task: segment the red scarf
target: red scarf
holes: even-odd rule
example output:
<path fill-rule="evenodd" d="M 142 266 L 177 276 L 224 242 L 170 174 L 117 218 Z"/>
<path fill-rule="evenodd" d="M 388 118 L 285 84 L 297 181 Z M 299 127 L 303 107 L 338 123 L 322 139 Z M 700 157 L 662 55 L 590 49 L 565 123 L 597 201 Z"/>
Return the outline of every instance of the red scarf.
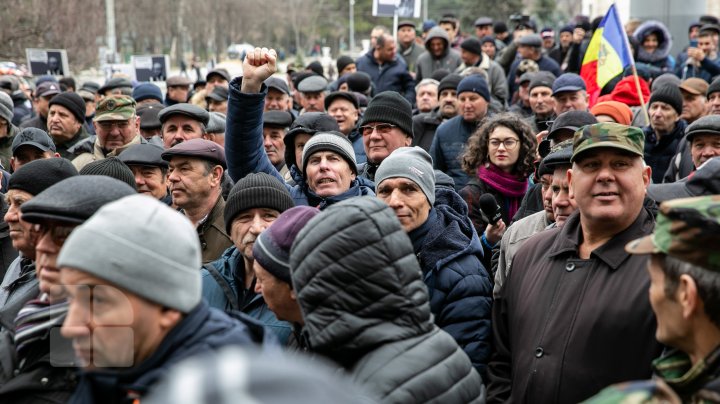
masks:
<path fill-rule="evenodd" d="M 503 171 L 493 164 L 481 165 L 477 171 L 478 178 L 490 187 L 502 194 L 506 198 L 508 215 L 507 217 L 511 219 L 519 209 L 522 199 L 527 191 L 528 181 L 526 177 L 514 175 Z"/>

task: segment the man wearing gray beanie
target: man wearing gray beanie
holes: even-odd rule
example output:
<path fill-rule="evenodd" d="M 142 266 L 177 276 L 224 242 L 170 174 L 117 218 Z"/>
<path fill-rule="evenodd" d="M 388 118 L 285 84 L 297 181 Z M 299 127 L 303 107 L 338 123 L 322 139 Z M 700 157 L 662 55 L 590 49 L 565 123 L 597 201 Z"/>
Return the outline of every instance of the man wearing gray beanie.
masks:
<path fill-rule="evenodd" d="M 468 181 L 468 175 L 462 170 L 459 157 L 463 152 L 468 139 L 484 120 L 488 112 L 488 105 L 490 101 L 490 92 L 485 77 L 479 74 L 475 74 L 466 77 L 457 85 L 458 105 L 458 116 L 444 122 L 438 127 L 429 152 L 433 159 L 435 169 L 441 170 L 450 176 L 454 181 L 456 190 L 462 189 Z"/>
<path fill-rule="evenodd" d="M 424 281 L 430 292 L 430 304 L 436 325 L 450 334 L 465 351 L 478 371 L 483 374 L 490 357 L 492 285 L 488 273 L 482 263 L 482 245 L 467 215 L 467 205 L 455 191 L 444 187 L 435 187 L 435 176 L 430 155 L 419 147 L 402 147 L 390 154 L 380 165 L 376 173 L 377 187 L 377 196 L 392 208 L 412 242 L 414 250 L 424 274 Z M 463 296 L 461 300 L 451 296 Z"/>
<path fill-rule="evenodd" d="M 83 368 L 78 385 L 69 403 L 139 400 L 151 391 L 172 364 L 189 356 L 217 350 L 223 346 L 249 344 L 254 341 L 246 324 L 208 306 L 201 298 L 201 281 L 198 269 L 201 263 L 201 250 L 194 227 L 187 218 L 152 197 L 141 195 L 132 195 L 108 204 L 72 232 L 65 242 L 58 258 L 61 281 L 70 297 L 67 315 L 60 330 L 63 336 L 73 341 L 73 346 Z"/>
<path fill-rule="evenodd" d="M 352 143 L 341 133 L 323 127 L 311 133 L 297 132 L 294 141 L 286 146 L 293 146 L 295 153 L 289 153 L 286 148 L 286 156 L 294 157 L 297 170 L 304 174 L 293 175 L 294 184 L 287 183 L 263 151 L 263 104 L 267 90 L 264 81 L 276 71 L 276 51 L 257 48 L 250 52 L 243 63 L 243 77 L 231 80 L 229 94 L 226 145 L 226 156 L 229 175 L 234 181 L 238 181 L 251 173 L 266 173 L 284 183 L 291 195 L 296 205 L 308 205 L 322 209 L 337 202 L 357 196 L 370 195 L 374 196 L 374 184 L 362 176 L 356 164 L 356 159 Z M 410 115 L 409 103 L 400 97 L 407 106 Z M 408 114 L 408 125 L 411 131 L 411 120 Z M 301 115 L 296 122 L 300 122 L 305 115 Z M 337 128 L 337 123 L 330 118 L 333 125 Z M 322 115 L 318 115 L 315 120 L 319 121 Z"/>
<path fill-rule="evenodd" d="M 685 130 L 688 123 L 681 117 L 683 102 L 682 93 L 676 85 L 668 84 L 659 86 L 653 90 L 648 104 L 649 124 L 642 128 L 645 136 L 644 160 L 652 170 L 652 183 L 662 183 L 664 175 L 677 151 L 685 141 Z"/>

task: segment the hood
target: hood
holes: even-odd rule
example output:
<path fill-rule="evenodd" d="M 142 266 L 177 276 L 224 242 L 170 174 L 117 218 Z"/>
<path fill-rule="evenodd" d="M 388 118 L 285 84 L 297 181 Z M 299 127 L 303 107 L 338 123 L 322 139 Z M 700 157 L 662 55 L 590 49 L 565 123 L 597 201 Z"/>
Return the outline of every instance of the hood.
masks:
<path fill-rule="evenodd" d="M 434 222 L 429 224 L 430 228 L 418 256 L 423 263 L 430 263 L 430 265 L 422 269 L 426 272 L 433 269 L 438 269 L 459 256 L 473 254 L 482 261 L 483 252 L 481 244 L 473 225 L 469 218 L 467 205 L 456 191 L 445 188 L 436 188 L 435 192 L 436 200 L 433 207 L 437 213 Z"/>
<path fill-rule="evenodd" d="M 618 82 L 610 94 L 605 95 L 598 98 L 597 102 L 610 101 L 617 101 L 625 104 L 629 106 L 640 106 L 641 104 L 638 96 L 637 89 L 633 76 L 627 76 Z M 650 95 L 650 90 L 649 86 L 645 80 L 639 77 L 639 82 L 643 97 L 646 103 L 649 101 Z"/>
<path fill-rule="evenodd" d="M 431 29 L 428 33 L 425 43 L 425 49 L 430 53 L 429 44 L 431 39 L 435 38 L 439 38 L 443 39 L 445 47 L 443 54 L 444 57 L 447 53 L 449 48 L 449 37 L 447 33 L 442 27 L 436 26 Z"/>
<path fill-rule="evenodd" d="M 650 20 L 641 24 L 635 31 L 633 36 L 638 42 L 638 61 L 647 62 L 651 63 L 660 61 L 668 56 L 672 45 L 671 35 L 667 27 L 661 22 L 654 20 Z M 659 44 L 657 49 L 651 54 L 647 53 L 642 46 L 643 38 L 652 32 L 658 33 Z"/>
<path fill-rule="evenodd" d="M 425 334 L 433 329 L 427 289 L 421 278 L 421 271 L 410 241 L 391 208 L 375 197 L 351 198 L 331 206 L 311 220 L 297 236 L 290 253 L 290 264 L 293 284 L 305 323 L 304 331 L 313 350 L 341 362 L 347 369 L 367 353 L 381 345 Z"/>

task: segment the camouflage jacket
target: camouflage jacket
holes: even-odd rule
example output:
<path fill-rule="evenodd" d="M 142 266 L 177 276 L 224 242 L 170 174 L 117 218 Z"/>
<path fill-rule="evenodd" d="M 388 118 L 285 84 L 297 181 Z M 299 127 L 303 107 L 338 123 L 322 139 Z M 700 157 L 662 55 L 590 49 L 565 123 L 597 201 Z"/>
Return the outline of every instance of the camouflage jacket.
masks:
<path fill-rule="evenodd" d="M 693 366 L 688 355 L 680 351 L 676 350 L 654 361 L 653 366 L 655 378 L 651 380 L 630 382 L 613 385 L 603 390 L 597 395 L 590 399 L 586 403 L 598 404 L 611 403 L 633 404 L 646 403 L 720 403 L 720 346 L 703 360 Z"/>

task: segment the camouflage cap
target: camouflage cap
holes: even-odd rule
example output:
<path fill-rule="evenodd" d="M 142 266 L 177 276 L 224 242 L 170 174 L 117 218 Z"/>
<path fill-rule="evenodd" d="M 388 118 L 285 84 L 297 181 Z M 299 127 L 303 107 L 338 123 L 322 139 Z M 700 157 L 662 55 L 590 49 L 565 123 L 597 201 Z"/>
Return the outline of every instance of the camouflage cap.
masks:
<path fill-rule="evenodd" d="M 595 148 L 604 147 L 609 147 L 627 151 L 642 157 L 644 156 L 644 134 L 641 129 L 616 123 L 596 123 L 598 124 L 587 125 L 582 127 L 575 132 L 573 139 L 573 153 L 571 158 L 571 162 L 577 161 L 577 156 L 584 152 Z"/>
<path fill-rule="evenodd" d="M 136 115 L 136 103 L 134 99 L 128 96 L 122 95 L 112 95 L 104 98 L 97 104 L 95 116 L 93 121 L 97 122 L 104 121 L 112 121 L 127 120 Z"/>
<path fill-rule="evenodd" d="M 712 270 L 720 271 L 720 251 L 716 249 L 717 243 L 708 241 L 717 239 L 720 235 L 717 230 L 720 229 L 720 195 L 689 198 L 684 198 L 663 202 L 660 206 L 655 227 L 653 234 L 632 241 L 624 247 L 627 252 L 633 254 L 640 254 L 663 253 L 700 266 Z"/>

